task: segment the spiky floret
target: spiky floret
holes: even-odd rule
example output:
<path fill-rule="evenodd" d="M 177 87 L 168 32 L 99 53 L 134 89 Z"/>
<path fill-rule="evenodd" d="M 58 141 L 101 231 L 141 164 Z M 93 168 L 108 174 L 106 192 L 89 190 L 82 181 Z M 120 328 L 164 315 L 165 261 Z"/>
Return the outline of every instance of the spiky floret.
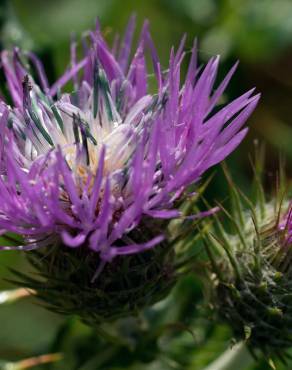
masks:
<path fill-rule="evenodd" d="M 278 194 L 269 201 L 265 201 L 262 185 L 257 172 L 255 176 L 257 192 L 256 200 L 252 201 L 245 196 L 236 186 L 226 170 L 226 175 L 229 183 L 233 208 L 232 215 L 224 210 L 231 222 L 231 230 L 226 230 L 216 215 L 216 229 L 206 237 L 206 247 L 211 263 L 211 289 L 212 304 L 221 319 L 229 324 L 233 330 L 236 339 L 245 341 L 249 348 L 254 353 L 259 349 L 268 358 L 275 355 L 283 359 L 286 351 L 292 344 L 292 287 L 291 283 L 292 271 L 291 259 L 292 255 L 291 234 L 291 204 L 281 185 L 278 190 Z"/>
<path fill-rule="evenodd" d="M 167 228 L 171 219 L 183 217 L 177 205 L 185 199 L 190 185 L 196 183 L 207 169 L 219 162 L 234 150 L 246 134 L 245 121 L 256 106 L 259 96 L 252 96 L 253 89 L 212 114 L 235 69 L 235 65 L 213 93 L 219 58 L 212 58 L 205 67 L 197 67 L 195 45 L 193 50 L 186 79 L 180 83 L 180 70 L 184 55 L 184 39 L 176 52 L 172 48 L 168 70 L 162 71 L 146 22 L 143 27 L 137 49 L 130 61 L 134 21 L 132 17 L 118 51 L 111 50 L 104 40 L 98 26 L 83 39 L 83 57 L 78 62 L 75 42 L 71 48 L 71 66 L 59 80 L 50 87 L 41 63 L 32 53 L 22 53 L 17 49 L 12 53 L 2 52 L 2 64 L 13 105 L 1 101 L 0 106 L 1 173 L 0 182 L 0 229 L 22 235 L 24 244 L 15 248 L 28 251 L 42 248 L 44 268 L 48 285 L 55 275 L 62 276 L 62 268 L 67 269 L 65 261 L 69 255 L 80 258 L 89 265 L 86 285 L 88 289 L 102 271 L 113 271 L 140 257 L 124 261 L 124 257 L 151 250 L 155 245 L 160 249 L 169 244 Z M 157 87 L 155 95 L 150 93 L 148 87 L 149 76 L 146 67 L 145 55 L 146 49 L 150 50 Z M 62 93 L 62 88 L 71 81 L 75 90 L 71 93 Z M 47 270 L 47 257 L 54 267 Z M 162 261 L 161 272 L 166 267 Z M 0 249 L 12 249 L 3 245 Z M 54 269 L 59 266 L 59 274 Z"/>

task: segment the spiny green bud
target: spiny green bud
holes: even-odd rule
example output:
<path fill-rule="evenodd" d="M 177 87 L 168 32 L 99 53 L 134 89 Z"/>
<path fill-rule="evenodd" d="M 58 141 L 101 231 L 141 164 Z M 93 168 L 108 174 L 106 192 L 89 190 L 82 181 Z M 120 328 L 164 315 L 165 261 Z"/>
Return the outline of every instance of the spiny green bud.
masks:
<path fill-rule="evenodd" d="M 217 215 L 215 216 L 214 231 L 206 236 L 206 247 L 211 263 L 211 272 L 210 277 L 212 289 L 213 305 L 221 318 L 232 327 L 236 339 L 245 340 L 251 351 L 260 350 L 268 357 L 275 355 L 281 357 L 285 356 L 285 350 L 292 345 L 292 236 L 291 202 L 281 195 L 268 202 L 264 198 L 259 183 L 257 187 L 258 193 L 257 199 L 252 202 L 236 188 L 227 171 L 226 174 L 230 187 L 233 209 L 232 214 L 222 210 L 230 218 L 231 230 L 223 226 Z"/>

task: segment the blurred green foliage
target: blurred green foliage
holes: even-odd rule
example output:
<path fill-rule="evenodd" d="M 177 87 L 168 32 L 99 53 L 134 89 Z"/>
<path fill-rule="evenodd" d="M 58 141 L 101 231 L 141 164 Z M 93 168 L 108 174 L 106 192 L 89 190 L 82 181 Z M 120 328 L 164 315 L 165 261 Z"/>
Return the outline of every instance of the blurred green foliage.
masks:
<path fill-rule="evenodd" d="M 197 35 L 199 39 L 200 58 L 204 61 L 211 55 L 220 54 L 223 61 L 220 73 L 224 72 L 238 59 L 242 60 L 239 69 L 228 91 L 231 98 L 256 85 L 263 95 L 260 106 L 250 120 L 251 131 L 247 139 L 230 159 L 229 163 L 233 173 L 242 187 L 249 188 L 249 155 L 255 138 L 267 141 L 267 173 L 271 172 L 271 184 L 275 178 L 274 174 L 277 163 L 279 149 L 287 158 L 289 165 L 292 161 L 291 126 L 292 74 L 290 70 L 292 55 L 292 0 L 151 0 L 145 1 L 123 0 L 1 0 L 0 5 L 0 48 L 16 46 L 36 51 L 43 60 L 51 81 L 61 75 L 69 60 L 69 40 L 72 33 L 79 35 L 85 30 L 93 27 L 96 16 L 100 18 L 104 33 L 108 40 L 113 40 L 115 32 L 122 32 L 131 13 L 137 13 L 138 28 L 146 17 L 150 20 L 153 37 L 158 47 L 162 65 L 166 65 L 171 45 L 177 46 L 184 32 L 188 33 L 187 51 L 191 48 L 192 40 Z M 200 370 L 221 353 L 230 344 L 230 333 L 228 328 L 214 324 L 201 307 L 203 300 L 203 289 L 194 277 L 185 277 L 167 300 L 144 312 L 138 323 L 118 327 L 133 344 L 128 349 L 118 344 L 110 345 L 97 337 L 95 333 L 73 319 L 65 320 L 48 312 L 26 300 L 12 305 L 0 307 L 0 357 L 11 361 L 44 353 L 64 352 L 64 360 L 53 365 L 44 365 L 38 369 L 65 370 L 95 370 L 99 369 L 164 370 L 177 369 Z M 0 288 L 5 289 L 10 286 L 6 279 L 10 277 L 8 267 L 27 271 L 26 265 L 20 253 L 2 252 L 0 256 Z M 209 201 L 215 198 L 221 200 L 226 196 L 224 181 L 219 170 L 210 186 L 207 195 Z M 263 362 L 254 366 L 250 370 L 267 370 L 267 364 Z M 190 326 L 195 327 L 193 335 L 185 328 Z M 290 369 L 291 364 L 286 366 L 279 365 L 278 369 Z M 130 326 L 135 329 L 132 333 L 126 331 Z"/>

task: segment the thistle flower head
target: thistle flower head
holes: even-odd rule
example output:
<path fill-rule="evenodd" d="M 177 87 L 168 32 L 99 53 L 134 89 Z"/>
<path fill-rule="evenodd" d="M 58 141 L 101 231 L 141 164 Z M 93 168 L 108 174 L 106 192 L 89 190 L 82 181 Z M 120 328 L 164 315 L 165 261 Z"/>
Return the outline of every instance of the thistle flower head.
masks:
<path fill-rule="evenodd" d="M 245 341 L 252 352 L 259 350 L 269 359 L 273 356 L 277 356 L 283 359 L 286 351 L 292 344 L 291 331 L 292 307 L 291 302 L 291 279 L 292 275 L 291 250 L 292 244 L 291 236 L 292 226 L 291 222 L 292 204 L 288 196 L 278 190 L 278 194 L 268 201 L 263 197 L 262 184 L 256 178 L 258 195 L 253 202 L 237 189 L 227 172 L 233 204 L 233 215 L 226 213 L 231 220 L 232 230 L 225 230 L 220 221 L 216 219 L 217 228 L 215 233 L 207 236 L 206 246 L 211 262 L 211 274 L 213 305 L 222 320 L 229 324 L 233 330 L 236 339 Z"/>
<path fill-rule="evenodd" d="M 39 250 L 31 255 L 36 266 L 50 274 L 50 265 L 56 276 L 64 276 L 64 269 L 72 277 L 79 267 L 85 274 L 84 280 L 88 285 L 88 274 L 93 273 L 89 280 L 95 281 L 101 272 L 117 259 L 115 264 L 106 268 L 109 274 L 116 275 L 124 269 L 125 258 L 155 248 L 161 252 L 168 243 L 167 221 L 182 216 L 176 204 L 185 198 L 191 184 L 196 183 L 209 168 L 221 161 L 234 150 L 246 134 L 245 122 L 255 107 L 259 97 L 250 90 L 213 114 L 213 108 L 217 105 L 235 69 L 235 65 L 215 91 L 214 86 L 219 60 L 218 56 L 209 60 L 206 66 L 197 66 L 196 45 L 193 49 L 186 78 L 181 80 L 181 65 L 185 56 L 183 39 L 177 51 L 171 50 L 168 69 L 162 69 L 148 29 L 148 22 L 144 24 L 136 50 L 131 58 L 131 47 L 135 21 L 132 17 L 120 46 L 110 50 L 98 27 L 82 39 L 83 56 L 78 61 L 75 42 L 71 46 L 71 66 L 53 85 L 49 85 L 42 64 L 35 55 L 15 49 L 13 53 L 2 51 L 1 59 L 12 104 L 0 102 L 1 146 L 1 176 L 0 227 L 3 231 L 21 234 L 24 244 L 13 248 L 24 250 Z M 153 94 L 148 87 L 150 77 L 147 71 L 145 53 L 150 51 L 157 90 Z M 66 83 L 74 84 L 73 93 L 63 92 Z M 137 256 L 133 265 L 148 264 Z M 158 270 L 170 270 L 162 263 Z M 10 245 L 0 249 L 12 249 Z M 144 269 L 140 277 L 145 275 Z"/>

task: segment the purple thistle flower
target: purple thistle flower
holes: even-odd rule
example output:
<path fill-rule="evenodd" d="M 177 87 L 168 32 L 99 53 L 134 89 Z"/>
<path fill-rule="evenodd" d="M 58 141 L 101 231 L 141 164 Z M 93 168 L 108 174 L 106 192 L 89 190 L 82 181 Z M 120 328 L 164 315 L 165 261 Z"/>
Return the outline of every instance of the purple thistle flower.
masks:
<path fill-rule="evenodd" d="M 22 235 L 24 242 L 22 246 L 2 246 L 1 249 L 13 249 L 28 250 L 62 244 L 71 248 L 85 247 L 98 254 L 103 266 L 117 256 L 138 253 L 152 248 L 161 243 L 165 236 L 161 229 L 149 239 L 132 237 L 132 232 L 147 224 L 146 220 L 170 219 L 182 217 L 176 206 L 176 201 L 185 197 L 191 184 L 197 183 L 205 172 L 228 156 L 241 142 L 248 130 L 244 125 L 259 100 L 259 95 L 253 95 L 253 89 L 213 113 L 235 70 L 235 64 L 215 91 L 214 86 L 220 57 L 211 58 L 205 66 L 197 66 L 197 50 L 194 44 L 186 78 L 181 80 L 181 66 L 185 56 L 183 39 L 177 51 L 171 49 L 169 65 L 166 70 L 162 69 L 146 21 L 143 27 L 136 51 L 131 58 L 132 38 L 135 26 L 134 16 L 130 21 L 122 43 L 112 51 L 103 38 L 98 26 L 82 40 L 84 56 L 78 61 L 75 42 L 71 46 L 71 67 L 50 87 L 41 61 L 33 53 L 21 53 L 17 48 L 13 52 L 3 51 L 1 55 L 2 67 L 6 77 L 8 88 L 13 104 L 9 105 L 3 100 L 0 104 L 1 143 L 0 180 L 0 227 L 3 233 L 10 232 Z M 150 50 L 157 89 L 157 93 L 151 93 L 148 84 L 150 78 L 146 66 L 145 52 Z M 61 92 L 69 81 L 75 86 L 72 93 Z"/>
<path fill-rule="evenodd" d="M 287 251 L 292 244 L 292 203 L 290 199 L 289 203 L 287 200 L 288 205 L 286 205 L 287 210 L 286 211 L 282 217 L 280 213 L 279 214 L 277 222 L 277 231 L 279 235 L 279 239 L 281 239 L 282 248 Z M 281 210 L 280 208 L 279 213 Z"/>

